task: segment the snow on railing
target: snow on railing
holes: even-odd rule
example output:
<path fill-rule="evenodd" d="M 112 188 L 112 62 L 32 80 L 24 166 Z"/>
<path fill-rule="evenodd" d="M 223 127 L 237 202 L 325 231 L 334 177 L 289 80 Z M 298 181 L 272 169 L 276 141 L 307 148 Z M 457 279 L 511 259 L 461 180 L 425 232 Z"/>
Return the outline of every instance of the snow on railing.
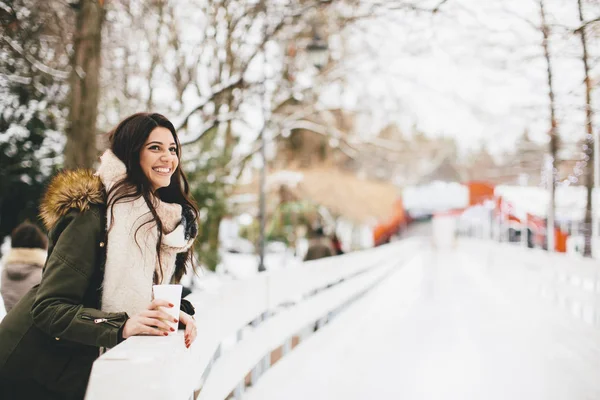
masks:
<path fill-rule="evenodd" d="M 234 281 L 225 284 L 216 292 L 198 292 L 186 297 L 195 305 L 198 337 L 190 349 L 185 348 L 182 331 L 167 337 L 132 337 L 105 353 L 94 363 L 86 396 L 86 400 L 115 399 L 225 399 L 232 391 L 236 398 L 241 397 L 246 387 L 246 377 L 250 372 L 250 382 L 254 383 L 269 366 L 272 352 L 280 347 L 284 355 L 290 350 L 292 337 L 308 334 L 322 325 L 339 310 L 361 295 L 401 264 L 416 254 L 421 245 L 420 239 L 407 239 L 386 246 L 308 262 L 296 268 L 282 269 L 259 274 L 246 280 Z"/>
<path fill-rule="evenodd" d="M 461 238 L 458 243 L 472 255 L 479 254 L 496 283 L 521 293 L 544 299 L 546 304 L 551 305 L 584 322 L 591 326 L 600 326 L 600 265 L 597 260 L 564 253 L 549 252 L 542 249 L 532 249 L 524 247 L 517 243 L 499 243 L 487 240 Z"/>

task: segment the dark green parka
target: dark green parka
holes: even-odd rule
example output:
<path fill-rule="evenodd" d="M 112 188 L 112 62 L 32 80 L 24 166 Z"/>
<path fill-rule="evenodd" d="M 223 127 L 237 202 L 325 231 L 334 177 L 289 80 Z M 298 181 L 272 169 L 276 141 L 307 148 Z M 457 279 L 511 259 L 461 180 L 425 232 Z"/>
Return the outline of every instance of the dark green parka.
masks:
<path fill-rule="evenodd" d="M 79 170 L 60 173 L 51 183 L 41 205 L 42 217 L 49 231 L 50 247 L 41 283 L 30 290 L 5 317 L 0 324 L 0 384 L 12 383 L 16 385 L 32 383 L 66 398 L 83 398 L 93 362 L 98 356 L 100 347 L 114 347 L 118 342 L 120 329 L 129 317 L 124 313 L 109 313 L 100 311 L 101 288 L 105 258 L 105 191 L 99 179 L 90 171 Z"/>

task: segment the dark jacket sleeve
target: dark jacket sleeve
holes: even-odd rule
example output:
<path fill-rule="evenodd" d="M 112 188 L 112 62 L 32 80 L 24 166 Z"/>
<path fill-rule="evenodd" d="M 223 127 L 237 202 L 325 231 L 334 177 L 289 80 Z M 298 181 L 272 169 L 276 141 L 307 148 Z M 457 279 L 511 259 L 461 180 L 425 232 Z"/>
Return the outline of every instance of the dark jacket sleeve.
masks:
<path fill-rule="evenodd" d="M 191 302 L 185 299 L 181 299 L 181 301 L 180 310 L 186 313 L 191 316 L 194 316 L 195 314 L 195 309 Z"/>
<path fill-rule="evenodd" d="M 128 318 L 126 313 L 108 313 L 92 308 L 83 307 L 84 298 L 91 286 L 94 274 L 98 267 L 99 253 L 104 250 L 99 244 L 103 239 L 103 228 L 99 209 L 92 208 L 82 213 L 70 212 L 59 223 L 58 232 L 53 232 L 54 242 L 50 252 L 31 312 L 34 323 L 39 329 L 58 340 L 63 339 L 87 345 L 102 347 L 113 347 L 119 342 L 119 331 Z"/>

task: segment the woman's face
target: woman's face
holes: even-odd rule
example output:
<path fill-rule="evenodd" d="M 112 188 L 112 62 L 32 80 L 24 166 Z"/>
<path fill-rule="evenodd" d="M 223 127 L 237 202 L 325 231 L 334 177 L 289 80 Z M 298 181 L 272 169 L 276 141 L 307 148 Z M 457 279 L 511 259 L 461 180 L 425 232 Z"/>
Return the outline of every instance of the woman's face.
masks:
<path fill-rule="evenodd" d="M 160 188 L 169 186 L 173 174 L 178 167 L 177 146 L 173 136 L 169 129 L 162 127 L 156 127 L 150 134 L 140 153 L 140 167 L 150 183 L 153 192 Z"/>

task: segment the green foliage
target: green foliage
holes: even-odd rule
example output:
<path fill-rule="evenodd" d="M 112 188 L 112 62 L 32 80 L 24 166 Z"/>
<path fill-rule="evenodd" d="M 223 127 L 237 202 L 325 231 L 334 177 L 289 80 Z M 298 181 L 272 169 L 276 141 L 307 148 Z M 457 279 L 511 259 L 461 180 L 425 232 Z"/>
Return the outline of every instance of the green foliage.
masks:
<path fill-rule="evenodd" d="M 258 220 L 255 220 L 249 225 L 241 227 L 239 233 L 240 237 L 244 238 L 255 244 L 259 242 L 260 232 L 260 224 Z"/>
<path fill-rule="evenodd" d="M 223 160 L 217 157 L 213 158 L 209 158 L 204 165 L 197 166 L 196 169 L 188 174 L 191 185 L 191 192 L 198 205 L 200 212 L 200 227 L 195 249 L 201 263 L 207 268 L 214 271 L 220 260 L 218 252 L 219 244 L 219 226 L 222 219 L 227 214 L 226 193 L 226 186 L 223 179 L 219 176 L 220 166 L 222 166 Z"/>
<path fill-rule="evenodd" d="M 303 201 L 297 201 L 293 202 L 288 202 L 280 204 L 270 216 L 266 224 L 266 241 L 280 241 L 289 246 L 293 246 L 296 238 L 295 233 L 298 226 L 303 226 L 310 228 L 317 212 L 316 206 L 309 202 Z M 257 220 L 250 225 L 243 227 L 240 231 L 240 236 L 247 239 L 253 243 L 257 243 L 259 239 L 259 230 L 260 226 Z"/>

